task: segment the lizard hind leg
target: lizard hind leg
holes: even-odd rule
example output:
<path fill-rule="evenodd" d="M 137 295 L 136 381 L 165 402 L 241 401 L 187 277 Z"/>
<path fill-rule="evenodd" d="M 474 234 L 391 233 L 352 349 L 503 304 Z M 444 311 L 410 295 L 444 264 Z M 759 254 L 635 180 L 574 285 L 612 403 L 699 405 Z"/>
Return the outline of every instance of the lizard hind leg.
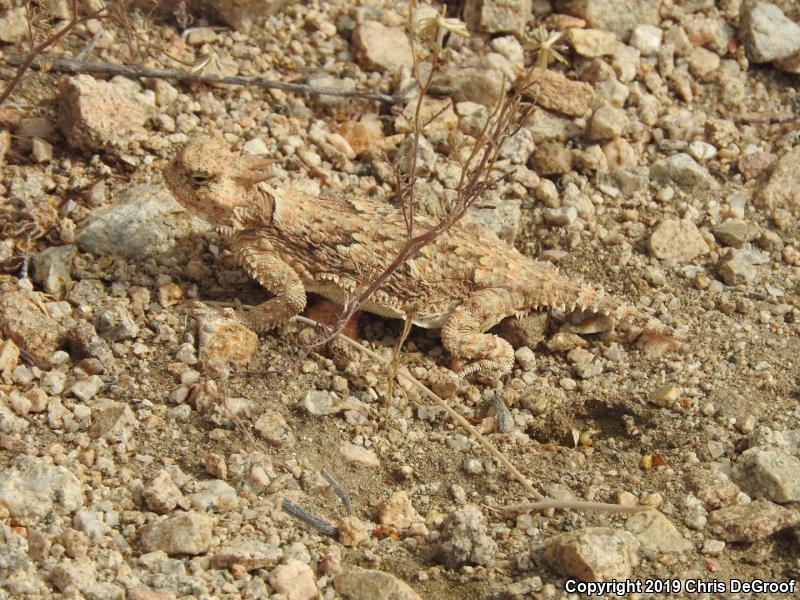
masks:
<path fill-rule="evenodd" d="M 495 335 L 483 332 L 499 320 L 498 315 L 509 314 L 505 295 L 498 291 L 487 289 L 475 293 L 462 304 L 455 308 L 442 329 L 441 338 L 444 346 L 454 357 L 469 360 L 467 364 L 458 370 L 458 375 L 465 376 L 474 373 L 505 374 L 511 371 L 514 363 L 514 350 L 510 343 Z"/>

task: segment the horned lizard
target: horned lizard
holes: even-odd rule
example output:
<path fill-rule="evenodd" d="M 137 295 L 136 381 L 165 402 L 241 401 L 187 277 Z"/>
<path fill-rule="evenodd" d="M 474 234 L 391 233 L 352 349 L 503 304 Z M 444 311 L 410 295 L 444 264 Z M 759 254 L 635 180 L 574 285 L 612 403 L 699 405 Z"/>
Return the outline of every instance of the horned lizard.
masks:
<path fill-rule="evenodd" d="M 259 333 L 275 327 L 304 310 L 308 291 L 340 303 L 389 264 L 408 235 L 400 211 L 392 205 L 364 198 L 316 197 L 290 187 L 272 187 L 263 183 L 265 161 L 257 157 L 234 154 L 221 137 L 202 137 L 189 142 L 165 169 L 165 180 L 175 196 L 187 209 L 205 219 L 230 240 L 230 247 L 245 271 L 275 296 L 248 313 L 249 325 Z M 383 316 L 401 319 L 412 318 L 415 325 L 425 328 L 440 328 L 443 345 L 453 357 L 467 360 L 458 374 L 465 375 L 475 372 L 509 373 L 514 363 L 514 350 L 506 340 L 485 332 L 504 318 L 543 308 L 590 311 L 610 315 L 616 319 L 631 318 L 636 326 L 659 332 L 661 324 L 609 295 L 560 274 L 552 265 L 532 260 L 487 231 L 461 221 L 400 266 L 371 297 L 362 309 Z M 415 225 L 421 229 L 432 227 L 433 221 L 420 215 Z"/>

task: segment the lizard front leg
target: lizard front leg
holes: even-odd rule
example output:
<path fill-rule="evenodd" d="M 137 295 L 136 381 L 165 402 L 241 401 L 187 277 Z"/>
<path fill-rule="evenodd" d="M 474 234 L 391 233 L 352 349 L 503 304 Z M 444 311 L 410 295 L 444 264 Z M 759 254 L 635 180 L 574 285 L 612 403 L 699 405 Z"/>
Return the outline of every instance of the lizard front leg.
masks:
<path fill-rule="evenodd" d="M 483 332 L 497 323 L 504 316 L 514 311 L 508 310 L 510 302 L 507 293 L 502 290 L 486 289 L 477 292 L 468 298 L 465 302 L 454 309 L 441 331 L 441 337 L 444 347 L 455 357 L 471 361 L 457 372 L 463 376 L 477 372 L 490 372 L 504 374 L 511 371 L 514 361 L 514 350 L 507 341 L 495 335 Z"/>
<path fill-rule="evenodd" d="M 298 274 L 268 246 L 260 244 L 257 240 L 238 240 L 234 241 L 233 248 L 241 267 L 263 287 L 276 296 L 259 305 L 247 313 L 246 319 L 250 327 L 259 334 L 278 326 L 304 310 L 306 303 L 306 292 Z"/>

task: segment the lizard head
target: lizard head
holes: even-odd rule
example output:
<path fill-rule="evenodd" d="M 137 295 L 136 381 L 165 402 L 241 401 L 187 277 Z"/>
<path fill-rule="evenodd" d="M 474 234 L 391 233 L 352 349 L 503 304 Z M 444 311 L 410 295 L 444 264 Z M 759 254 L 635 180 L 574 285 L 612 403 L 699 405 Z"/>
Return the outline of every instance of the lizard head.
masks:
<path fill-rule="evenodd" d="M 164 170 L 164 178 L 169 188 L 182 205 L 220 230 L 231 232 L 243 228 L 248 211 L 258 205 L 256 183 L 267 178 L 262 170 L 270 163 L 264 159 L 253 156 L 240 156 L 232 152 L 222 136 L 203 136 L 191 140 L 182 148 Z"/>

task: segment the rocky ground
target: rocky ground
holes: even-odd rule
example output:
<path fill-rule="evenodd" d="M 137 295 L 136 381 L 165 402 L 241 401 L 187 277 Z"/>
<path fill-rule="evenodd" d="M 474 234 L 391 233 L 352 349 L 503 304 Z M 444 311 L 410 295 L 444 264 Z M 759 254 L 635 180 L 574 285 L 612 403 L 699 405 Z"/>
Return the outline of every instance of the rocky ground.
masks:
<path fill-rule="evenodd" d="M 403 350 L 417 359 L 410 368 L 480 430 L 548 497 L 651 506 L 636 514 L 563 511 L 509 515 L 501 508 L 532 498 L 439 408 L 398 387 L 388 400 L 387 374 L 369 358 L 340 348 L 304 357 L 299 348 L 310 332 L 293 323 L 260 338 L 234 320 L 230 303 L 254 304 L 268 297 L 236 266 L 220 238 L 176 203 L 164 186 L 159 169 L 193 134 L 219 132 L 235 147 L 272 160 L 269 175 L 325 193 L 359 193 L 393 201 L 392 159 L 407 153 L 415 95 L 394 106 L 369 100 L 153 78 L 29 72 L 0 109 L 0 506 L 0 598 L 168 599 L 173 598 L 570 598 L 569 580 L 641 582 L 630 598 L 651 597 L 667 579 L 671 598 L 781 597 L 800 573 L 800 412 L 798 408 L 800 151 L 795 87 L 800 66 L 800 9 L 793 3 L 692 0 L 468 0 L 447 13 L 467 20 L 468 38 L 452 33 L 423 114 L 433 116 L 421 144 L 422 202 L 429 207 L 457 187 L 461 162 L 493 106 L 522 71 L 538 61 L 536 109 L 527 125 L 508 141 L 496 169 L 504 178 L 471 215 L 531 256 L 557 263 L 564 273 L 599 284 L 674 327 L 683 348 L 674 353 L 645 352 L 615 337 L 601 318 L 550 313 L 499 326 L 518 349 L 515 371 L 500 382 L 466 382 L 457 389 L 437 388 L 434 373 L 451 364 L 435 333 L 413 330 Z M 186 70 L 206 75 L 241 75 L 393 95 L 409 86 L 408 2 L 298 2 L 171 2 L 153 12 L 147 3 L 82 23 L 45 54 L 49 59 L 66 58 Z M 0 0 L 0 53 L 5 58 L 27 54 L 30 18 L 40 41 L 69 18 L 70 2 L 55 0 L 27 13 L 16 1 Z M 348 332 L 387 358 L 402 328 L 398 323 L 365 314 Z M 716 588 L 694 595 L 690 583 L 732 580 L 784 582 L 761 596 Z M 328 524 L 315 528 L 293 515 L 288 500 Z M 310 309 L 318 318 L 331 308 L 319 303 Z M 6 83 L 16 70 L 5 64 L 0 71 Z M 84 15 L 101 3 L 79 2 Z M 423 5 L 420 19 L 437 14 Z"/>

